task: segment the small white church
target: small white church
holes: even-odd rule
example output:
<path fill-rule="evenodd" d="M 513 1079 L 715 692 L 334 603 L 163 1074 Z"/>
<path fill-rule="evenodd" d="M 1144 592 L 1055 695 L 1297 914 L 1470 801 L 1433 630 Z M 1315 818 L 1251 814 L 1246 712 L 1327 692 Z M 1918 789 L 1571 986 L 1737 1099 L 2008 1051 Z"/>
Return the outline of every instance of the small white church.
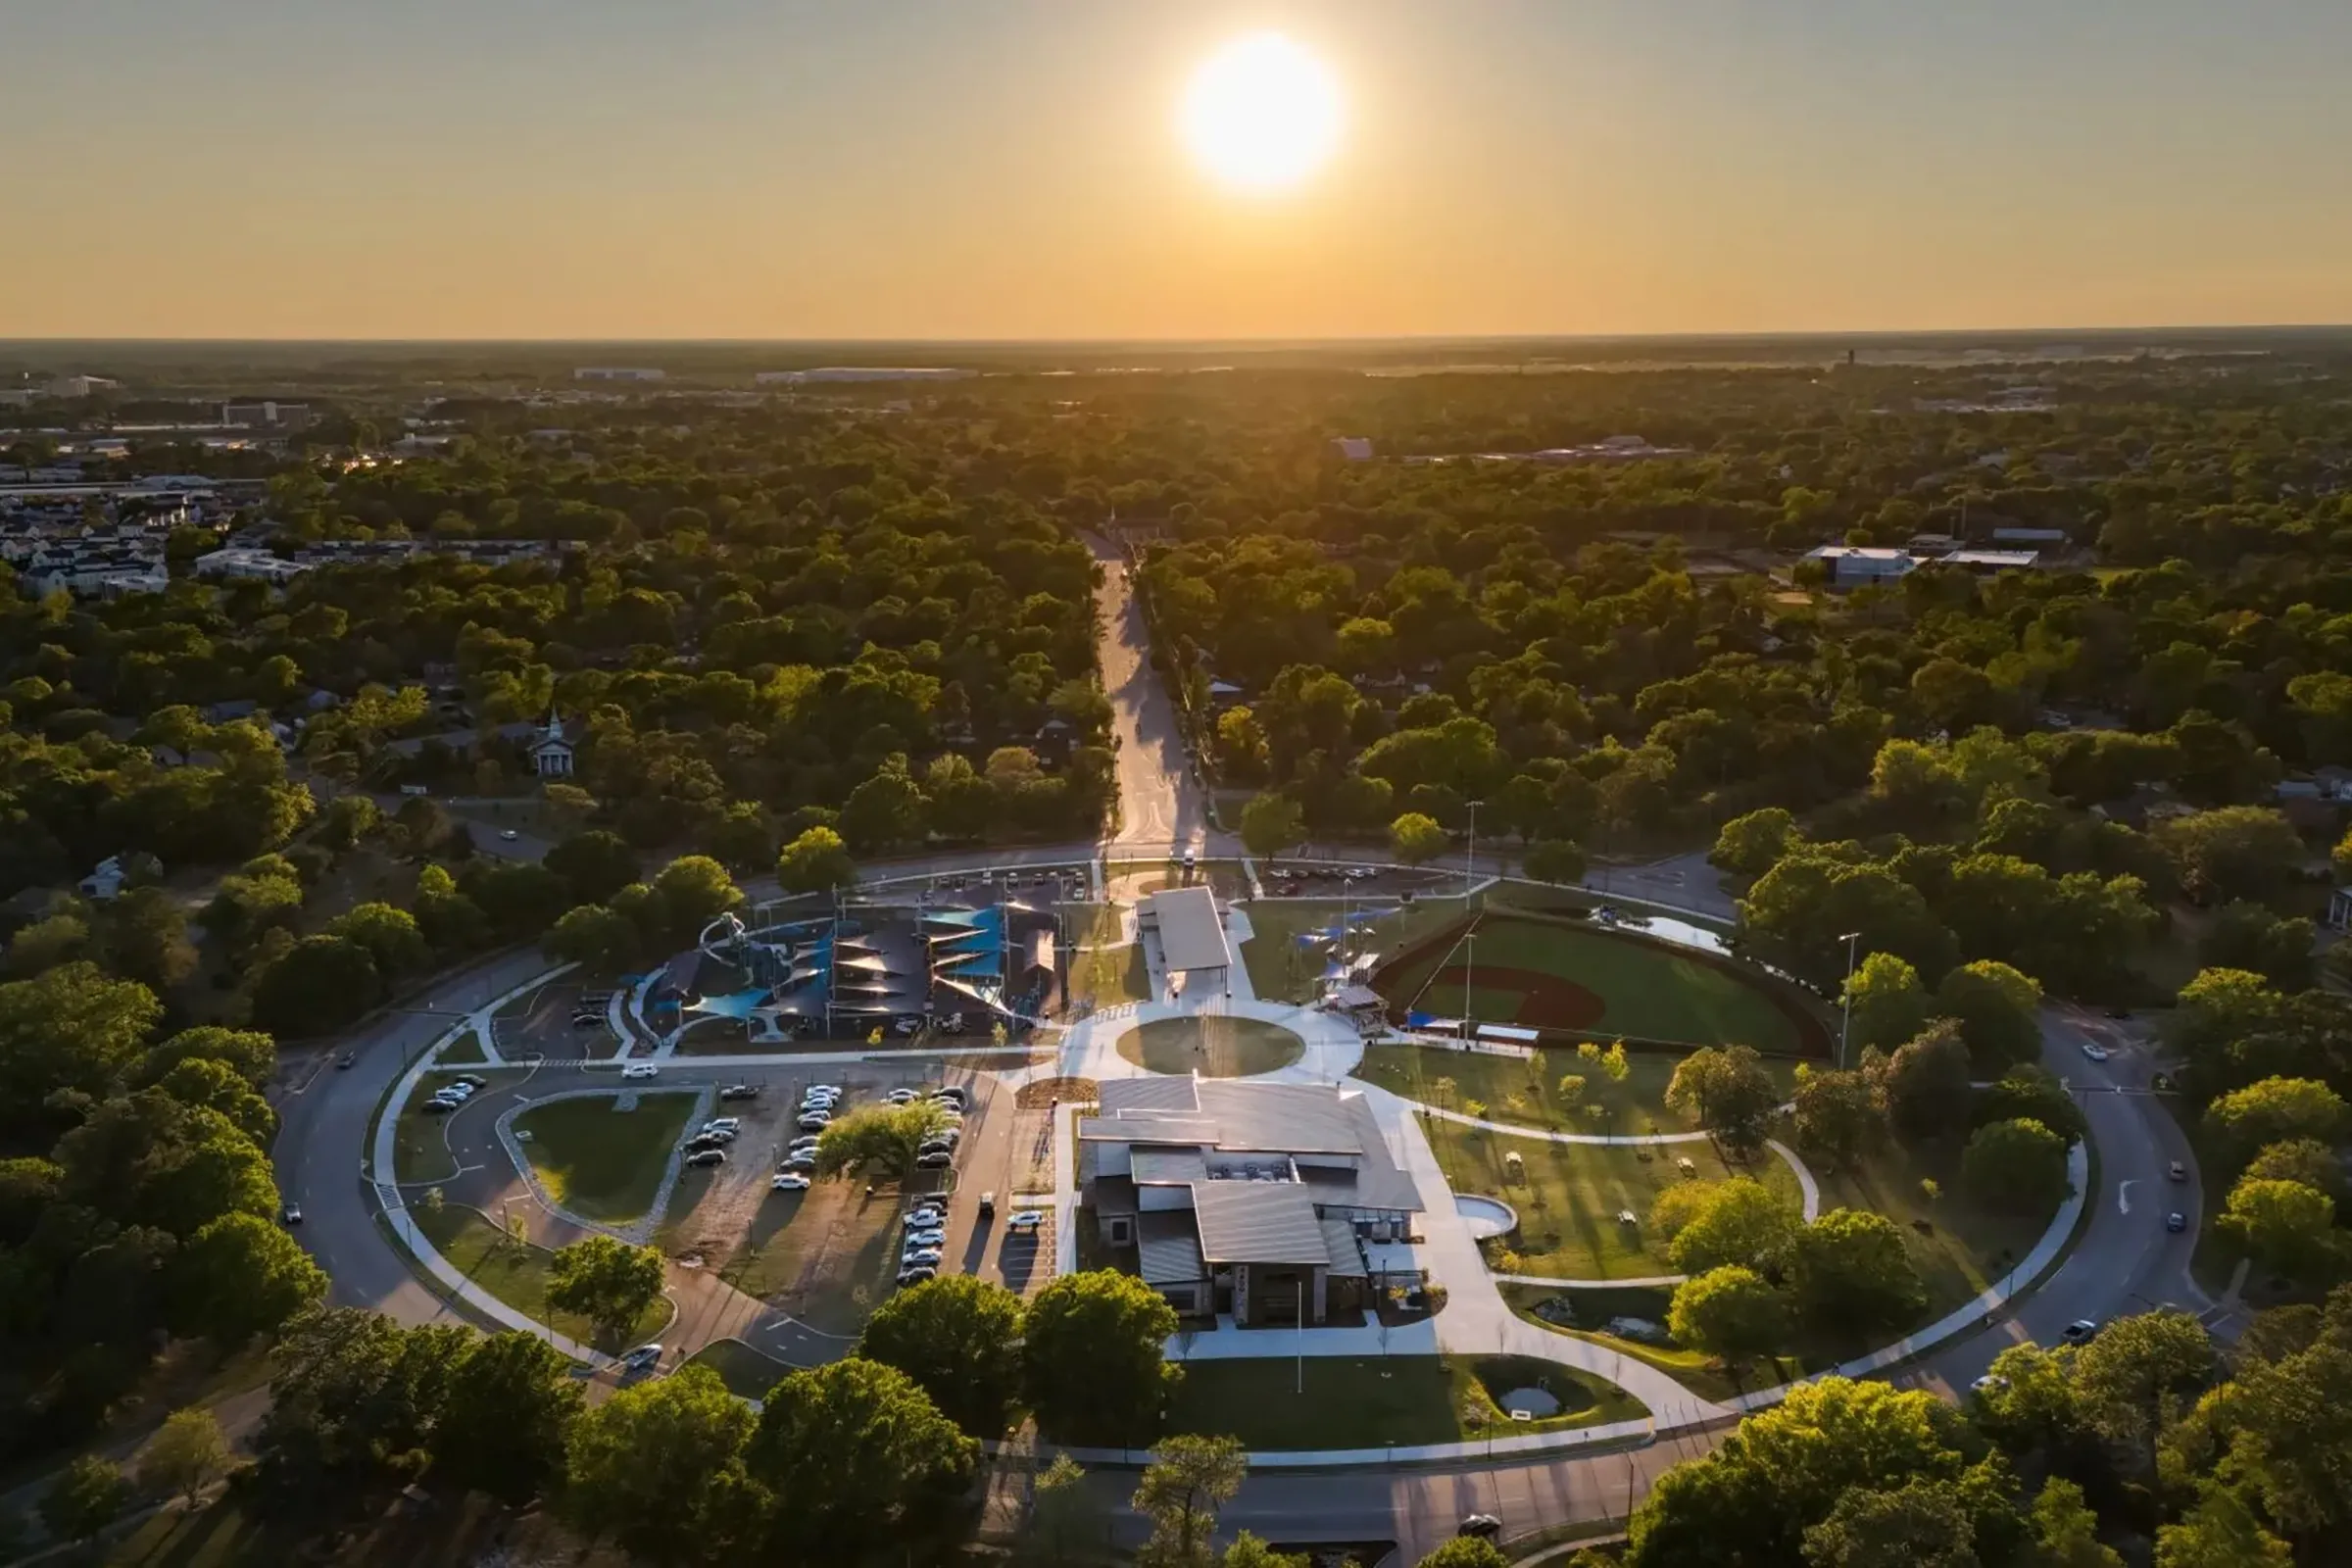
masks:
<path fill-rule="evenodd" d="M 530 752 L 535 773 L 542 780 L 567 780 L 574 774 L 574 747 L 565 737 L 564 721 L 559 711 L 551 711 L 548 722 L 539 732 Z"/>

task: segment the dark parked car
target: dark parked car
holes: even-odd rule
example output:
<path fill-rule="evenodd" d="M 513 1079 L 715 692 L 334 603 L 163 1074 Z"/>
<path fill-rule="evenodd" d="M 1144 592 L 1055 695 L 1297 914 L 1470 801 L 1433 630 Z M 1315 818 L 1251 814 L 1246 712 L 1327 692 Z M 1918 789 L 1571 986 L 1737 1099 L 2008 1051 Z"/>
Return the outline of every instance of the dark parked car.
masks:
<path fill-rule="evenodd" d="M 747 1100 L 759 1098 L 760 1092 L 759 1086 L 747 1083 L 738 1083 L 725 1086 L 719 1093 L 718 1098 L 723 1101 Z"/>
<path fill-rule="evenodd" d="M 1476 1538 L 1492 1540 L 1499 1536 L 1501 1529 L 1501 1522 L 1497 1516 L 1486 1513 L 1472 1513 L 1463 1517 L 1457 1527 L 1457 1537 Z"/>

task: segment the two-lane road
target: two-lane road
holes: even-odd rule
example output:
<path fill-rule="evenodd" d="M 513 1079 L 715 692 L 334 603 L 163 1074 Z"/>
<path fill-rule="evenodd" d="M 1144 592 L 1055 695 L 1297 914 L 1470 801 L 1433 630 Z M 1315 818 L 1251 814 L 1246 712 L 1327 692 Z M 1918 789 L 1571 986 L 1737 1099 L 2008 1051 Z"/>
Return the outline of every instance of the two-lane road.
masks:
<path fill-rule="evenodd" d="M 1165 853 L 1171 848 L 1201 849 L 1210 843 L 1206 793 L 1186 757 L 1176 709 L 1152 666 L 1149 629 L 1132 588 L 1127 562 L 1117 546 L 1091 534 L 1085 539 L 1104 576 L 1098 600 L 1098 654 L 1103 688 L 1112 706 L 1121 820 L 1112 844 Z"/>

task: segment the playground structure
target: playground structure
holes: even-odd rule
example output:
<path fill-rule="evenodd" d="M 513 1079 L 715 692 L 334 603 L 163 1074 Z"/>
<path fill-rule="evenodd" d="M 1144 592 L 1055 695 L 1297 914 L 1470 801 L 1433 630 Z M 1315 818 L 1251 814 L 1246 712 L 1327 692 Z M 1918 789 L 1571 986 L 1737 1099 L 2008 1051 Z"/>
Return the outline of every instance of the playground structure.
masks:
<path fill-rule="evenodd" d="M 772 904 L 754 910 L 751 923 L 732 911 L 708 922 L 692 947 L 671 958 L 648 993 L 648 1010 L 667 1028 L 682 1031 L 710 1018 L 737 1019 L 755 1044 L 805 1038 L 861 1038 L 877 1028 L 906 1035 L 928 1028 L 953 1035 L 1003 1021 L 1015 1026 L 1033 1025 L 1062 980 L 1060 922 L 1053 912 L 1008 902 L 975 906 L 841 907 L 793 910 Z"/>

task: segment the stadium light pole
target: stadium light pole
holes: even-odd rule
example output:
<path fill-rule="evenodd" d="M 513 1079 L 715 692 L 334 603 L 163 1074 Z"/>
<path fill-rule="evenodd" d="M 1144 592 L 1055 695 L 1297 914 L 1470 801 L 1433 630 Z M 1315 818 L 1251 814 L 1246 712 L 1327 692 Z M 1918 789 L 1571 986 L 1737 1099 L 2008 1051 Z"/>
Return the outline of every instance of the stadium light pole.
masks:
<path fill-rule="evenodd" d="M 1856 946 L 1860 932 L 1845 933 L 1841 939 L 1848 947 L 1848 965 L 1845 984 L 1841 991 L 1841 1020 L 1838 1058 L 1839 1070 L 1846 1070 L 1851 1001 L 1850 989 L 1855 967 Z"/>
<path fill-rule="evenodd" d="M 1468 830 L 1466 848 L 1464 896 L 1466 913 L 1474 881 L 1476 813 L 1483 801 L 1472 800 L 1467 803 L 1468 816 Z"/>

